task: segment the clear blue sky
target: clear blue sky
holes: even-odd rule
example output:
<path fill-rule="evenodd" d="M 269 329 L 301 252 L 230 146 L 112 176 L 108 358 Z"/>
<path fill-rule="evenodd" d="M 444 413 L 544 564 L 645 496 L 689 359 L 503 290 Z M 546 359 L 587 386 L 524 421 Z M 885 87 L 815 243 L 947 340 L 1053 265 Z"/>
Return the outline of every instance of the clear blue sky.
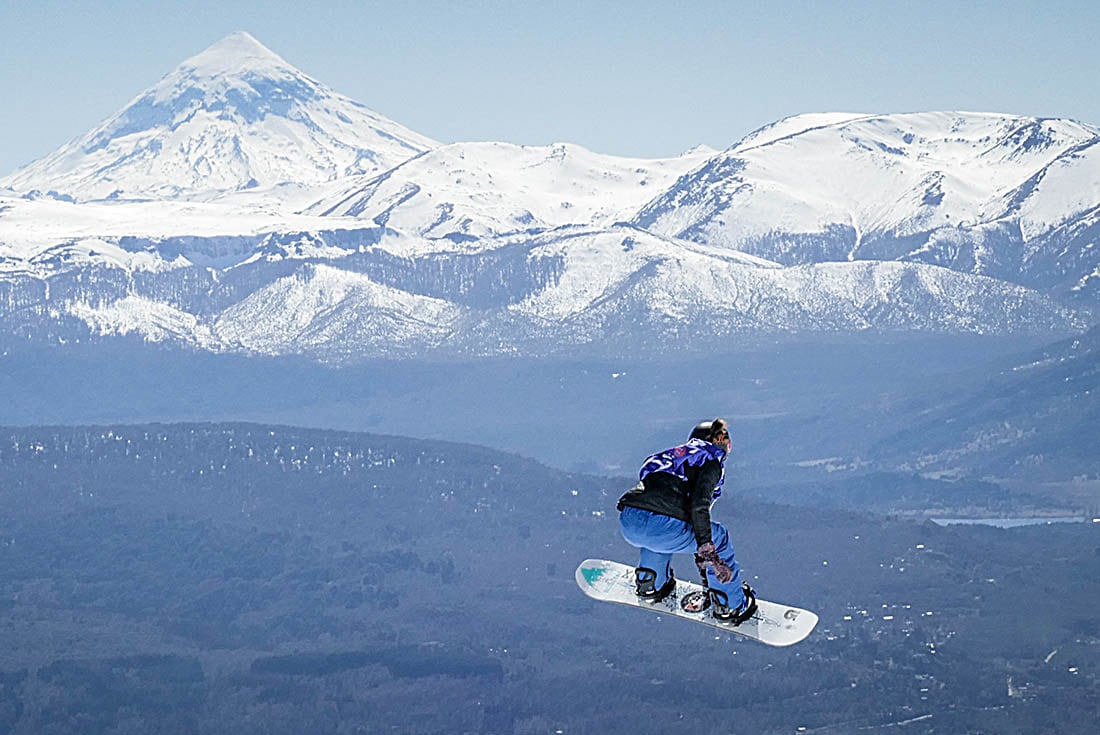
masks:
<path fill-rule="evenodd" d="M 102 121 L 185 59 L 236 30 L 244 30 L 303 71 L 393 120 L 440 141 L 499 140 L 528 145 L 570 141 L 600 152 L 643 157 L 673 155 L 701 143 L 723 149 L 760 126 L 792 114 L 821 111 L 890 112 L 955 109 L 1070 118 L 1099 125 L 1100 2 L 1042 2 L 864 2 L 570 1 L 322 2 L 63 2 L 3 0 L 0 18 L 0 176 L 47 153 Z"/>

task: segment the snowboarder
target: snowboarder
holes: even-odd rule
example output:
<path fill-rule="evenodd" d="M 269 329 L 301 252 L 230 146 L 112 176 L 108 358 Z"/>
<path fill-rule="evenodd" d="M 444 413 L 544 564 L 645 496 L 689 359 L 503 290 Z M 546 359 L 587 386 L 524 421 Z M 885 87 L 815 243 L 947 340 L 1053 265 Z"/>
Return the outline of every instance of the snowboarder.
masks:
<path fill-rule="evenodd" d="M 720 621 L 737 625 L 752 617 L 757 608 L 755 594 L 748 584 L 742 582 L 740 570 L 725 526 L 711 520 L 710 509 L 720 495 L 724 477 L 724 464 L 732 446 L 727 421 L 717 418 L 697 425 L 686 443 L 650 456 L 644 461 L 639 474 L 640 482 L 621 497 L 618 503 L 621 531 L 626 541 L 640 550 L 640 562 L 635 571 L 636 592 L 639 597 L 654 602 L 664 600 L 674 591 L 676 583 L 671 567 L 672 554 L 692 552 L 710 598 L 711 614 Z"/>

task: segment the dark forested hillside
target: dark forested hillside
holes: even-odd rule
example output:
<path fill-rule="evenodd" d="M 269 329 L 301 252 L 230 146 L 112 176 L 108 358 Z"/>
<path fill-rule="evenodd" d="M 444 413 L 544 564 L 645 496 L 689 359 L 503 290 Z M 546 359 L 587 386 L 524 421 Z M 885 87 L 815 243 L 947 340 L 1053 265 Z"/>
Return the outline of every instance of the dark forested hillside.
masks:
<path fill-rule="evenodd" d="M 586 556 L 634 557 L 617 532 L 613 502 L 628 481 L 566 474 L 527 460 L 477 447 L 371 435 L 239 424 L 0 429 L 0 733 L 239 733 L 243 732 L 576 733 L 865 731 L 974 732 L 1088 731 L 1100 716 L 1100 524 L 1076 523 L 1008 530 L 911 523 L 843 511 L 798 509 L 747 500 L 732 491 L 715 510 L 730 525 L 743 565 L 762 596 L 815 608 L 823 621 L 808 641 L 792 649 L 771 649 L 675 620 L 590 601 L 575 588 L 572 569 Z"/>
<path fill-rule="evenodd" d="M 1100 437 L 1096 430 L 1100 414 L 1100 326 L 1085 333 L 1002 361 L 979 388 L 927 403 L 899 433 L 881 439 L 869 450 L 872 456 L 923 471 L 941 471 L 960 467 L 975 475 L 1010 476 L 1041 480 L 1076 478 L 1079 493 L 1060 491 L 1061 498 L 1086 496 L 1096 502 L 1100 497 L 1099 479 Z"/>

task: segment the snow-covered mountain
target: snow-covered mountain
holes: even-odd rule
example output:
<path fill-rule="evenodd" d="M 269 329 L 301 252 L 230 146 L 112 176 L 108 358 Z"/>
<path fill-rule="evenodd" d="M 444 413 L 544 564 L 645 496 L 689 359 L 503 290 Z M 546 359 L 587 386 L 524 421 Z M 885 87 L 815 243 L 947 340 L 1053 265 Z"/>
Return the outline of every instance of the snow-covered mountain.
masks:
<path fill-rule="evenodd" d="M 352 216 L 432 239 L 445 238 L 460 241 L 485 239 L 502 234 L 582 223 L 602 226 L 632 217 L 638 209 L 681 176 L 704 162 L 715 150 L 700 148 L 673 159 L 633 159 L 597 154 L 571 144 L 534 147 L 492 142 L 451 144 L 432 150 L 372 179 L 352 181 L 306 210 L 324 216 Z"/>
<path fill-rule="evenodd" d="M 341 258 L 289 257 L 302 239 L 269 240 L 258 250 L 267 254 L 228 269 L 175 268 L 158 272 L 84 267 L 48 280 L 50 310 L 41 314 L 41 284 L 0 293 L 0 307 L 15 324 L 37 317 L 50 335 L 135 335 L 150 341 L 171 341 L 204 349 L 272 355 L 298 354 L 324 362 L 341 363 L 376 357 L 590 354 L 605 356 L 669 349 L 709 351 L 734 348 L 744 338 L 764 333 L 887 331 L 1010 333 L 1063 333 L 1084 326 L 1079 317 L 1047 296 L 1004 282 L 929 265 L 891 262 L 832 263 L 785 267 L 743 254 L 659 237 L 627 225 L 604 228 L 570 227 L 497 239 L 492 249 L 396 255 L 378 246 L 344 250 Z M 326 233 L 334 241 L 312 240 L 314 252 L 337 249 L 346 233 Z"/>
<path fill-rule="evenodd" d="M 373 112 L 297 70 L 245 32 L 237 32 L 191 58 L 98 127 L 0 182 L 18 191 L 52 191 L 81 200 L 109 198 L 162 198 L 208 196 L 227 191 L 272 187 L 279 184 L 316 185 L 344 176 L 380 173 L 439 144 Z"/>
<path fill-rule="evenodd" d="M 701 148 L 672 159 L 633 159 L 597 154 L 575 145 L 521 146 L 494 142 L 439 144 L 382 118 L 303 74 L 240 32 L 192 58 L 97 129 L 0 182 L 0 338 L 63 341 L 129 335 L 216 351 L 304 355 L 323 361 L 348 362 L 375 356 L 602 353 L 651 349 L 657 344 L 707 351 L 733 346 L 746 335 L 811 332 L 1066 333 L 1087 327 L 1100 289 L 1100 172 L 1097 130 L 1075 122 L 972 113 L 933 113 L 885 116 L 828 114 L 793 117 L 758 131 L 724 152 Z"/>
<path fill-rule="evenodd" d="M 991 114 L 946 112 L 897 115 L 806 115 L 785 120 L 756 132 L 687 175 L 641 210 L 633 223 L 665 235 L 742 250 L 786 264 L 855 260 L 902 260 L 929 263 L 1045 288 L 1059 287 L 1066 291 L 1095 288 L 1100 255 L 1092 245 L 1100 200 L 1100 129 L 1070 121 Z"/>

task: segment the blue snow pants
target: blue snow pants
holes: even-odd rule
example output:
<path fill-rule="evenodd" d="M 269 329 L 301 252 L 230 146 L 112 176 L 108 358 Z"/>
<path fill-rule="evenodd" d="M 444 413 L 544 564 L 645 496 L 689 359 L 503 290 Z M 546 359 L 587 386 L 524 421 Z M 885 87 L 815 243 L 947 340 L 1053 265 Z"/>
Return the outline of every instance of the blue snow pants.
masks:
<path fill-rule="evenodd" d="M 664 515 L 633 507 L 625 507 L 620 513 L 620 526 L 623 537 L 630 544 L 641 549 L 639 566 L 654 570 L 657 574 L 656 585 L 658 589 L 666 583 L 671 573 L 671 560 L 675 553 L 694 553 L 697 546 L 692 528 L 689 523 Z M 731 609 L 741 606 L 745 601 L 740 568 L 729 540 L 728 532 L 721 523 L 711 522 L 712 538 L 717 554 L 732 570 L 733 576 L 727 584 L 719 582 L 712 568 L 708 568 L 707 575 L 709 586 L 726 594 Z"/>

